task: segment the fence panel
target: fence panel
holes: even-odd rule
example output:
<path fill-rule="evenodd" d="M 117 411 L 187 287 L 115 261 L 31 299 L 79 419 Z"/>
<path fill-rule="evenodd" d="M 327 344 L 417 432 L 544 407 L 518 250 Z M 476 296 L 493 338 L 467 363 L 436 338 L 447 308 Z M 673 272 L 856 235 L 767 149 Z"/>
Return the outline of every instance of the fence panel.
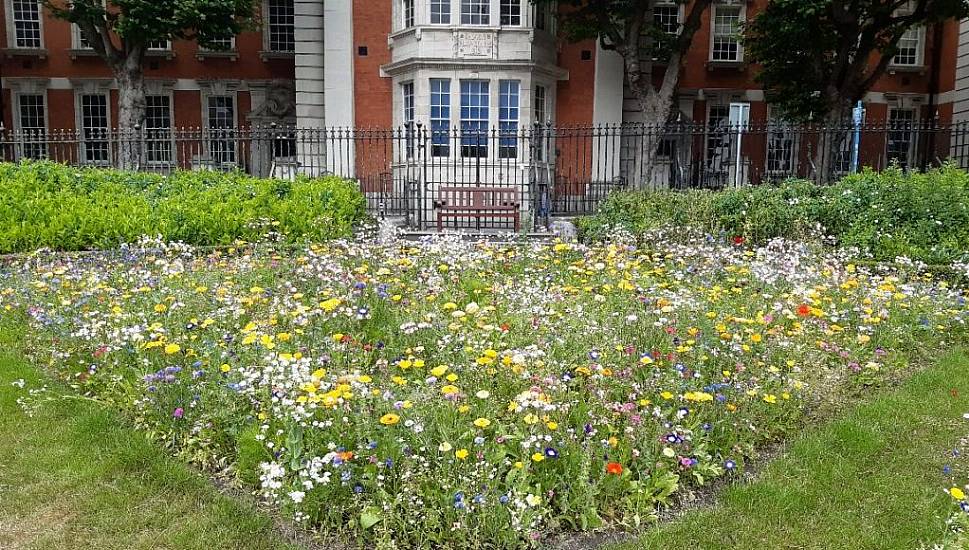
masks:
<path fill-rule="evenodd" d="M 852 171 L 868 167 L 880 170 L 894 164 L 904 170 L 924 170 L 949 161 L 969 169 L 969 121 L 946 125 L 905 121 L 837 127 L 783 124 L 752 124 L 741 127 L 718 121 L 709 124 L 677 123 L 658 127 L 632 124 L 583 127 L 532 126 L 488 128 L 478 123 L 451 129 L 414 124 L 393 129 L 301 128 L 276 125 L 240 128 L 159 128 L 7 131 L 0 127 L 0 161 L 43 158 L 72 165 L 114 167 L 165 173 L 175 170 L 238 170 L 261 177 L 291 178 L 331 174 L 356 180 L 372 211 L 383 216 L 403 217 L 409 227 L 420 229 L 453 228 L 480 230 L 532 229 L 546 226 L 550 216 L 591 214 L 610 193 L 624 189 L 721 189 L 739 186 L 768 184 L 791 178 L 806 178 L 825 184 Z"/>

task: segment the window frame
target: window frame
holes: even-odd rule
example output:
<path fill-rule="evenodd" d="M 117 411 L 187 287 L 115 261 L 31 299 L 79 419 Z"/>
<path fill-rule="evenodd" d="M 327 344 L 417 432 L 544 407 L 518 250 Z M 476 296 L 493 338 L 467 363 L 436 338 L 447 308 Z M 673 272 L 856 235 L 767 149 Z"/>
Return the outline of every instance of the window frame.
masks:
<path fill-rule="evenodd" d="M 714 3 L 711 8 L 710 23 L 710 40 L 708 56 L 708 61 L 712 63 L 722 63 L 727 64 L 740 63 L 744 63 L 744 50 L 739 33 L 739 26 L 745 22 L 746 18 L 746 8 L 745 4 L 734 4 Z M 716 47 L 719 39 L 726 37 L 727 35 L 717 34 L 717 16 L 719 10 L 729 10 L 737 12 L 737 23 L 738 27 L 732 36 L 732 40 L 736 47 L 736 59 L 719 59 L 715 58 Z"/>
<path fill-rule="evenodd" d="M 682 29 L 684 14 L 684 4 L 666 1 L 662 1 L 657 3 L 654 7 L 653 16 L 653 21 L 654 25 L 661 26 L 661 23 L 657 19 L 657 14 L 656 10 L 661 8 L 666 9 L 673 8 L 676 13 L 676 31 L 671 32 L 664 30 L 665 33 L 671 36 L 675 36 L 679 35 Z"/>
<path fill-rule="evenodd" d="M 461 0 L 461 12 L 460 25 L 486 27 L 491 25 L 491 0 Z M 476 13 L 472 10 L 476 7 L 480 9 L 484 7 L 484 11 Z M 477 18 L 477 22 L 473 21 Z M 468 11 L 465 11 L 467 7 Z"/>
<path fill-rule="evenodd" d="M 431 25 L 450 25 L 452 20 L 452 0 L 430 0 L 429 9 L 429 21 Z M 438 12 L 434 12 L 436 7 L 442 8 Z M 439 21 L 435 21 L 435 16 L 439 17 Z"/>
<path fill-rule="evenodd" d="M 153 93 L 149 92 L 145 94 L 146 107 L 145 108 L 145 118 L 143 146 L 144 150 L 142 154 L 146 165 L 150 167 L 160 167 L 169 168 L 178 164 L 177 149 L 175 146 L 175 126 L 176 128 L 174 101 L 172 91 L 165 91 L 160 93 Z M 168 105 L 168 137 L 149 138 L 147 132 L 154 130 L 167 130 L 164 128 L 148 127 L 148 119 L 149 109 L 153 107 L 149 106 L 150 98 L 162 97 L 167 99 Z M 149 150 L 148 143 L 165 143 L 168 145 L 169 157 L 167 161 L 150 160 L 149 155 Z"/>
<path fill-rule="evenodd" d="M 14 3 L 30 3 L 30 0 L 5 0 L 5 16 L 7 35 L 7 46 L 12 49 L 17 50 L 42 50 L 46 48 L 43 6 L 37 0 L 37 18 L 38 46 L 23 46 L 18 43 L 17 28 L 17 21 L 14 16 Z"/>
<path fill-rule="evenodd" d="M 207 137 L 205 141 L 205 153 L 213 164 L 220 167 L 224 165 L 238 165 L 239 158 L 238 147 L 238 136 L 237 132 L 239 125 L 239 106 L 238 93 L 232 89 L 224 91 L 211 91 L 202 95 L 202 121 L 204 130 Z M 232 118 L 230 127 L 213 127 L 211 117 L 212 99 L 231 99 Z M 220 139 L 212 133 L 219 130 L 227 131 L 227 135 Z M 212 146 L 228 142 L 229 147 L 220 148 Z M 216 159 L 216 148 L 224 155 Z M 227 151 L 229 153 L 228 157 L 224 156 Z"/>
<path fill-rule="evenodd" d="M 522 0 L 499 0 L 499 24 L 503 27 L 522 27 L 525 23 L 525 14 Z M 512 13 L 512 10 L 517 7 L 517 14 Z M 517 17 L 517 22 L 512 22 L 513 17 Z M 509 12 L 506 14 L 505 9 L 508 8 Z"/>
<path fill-rule="evenodd" d="M 263 47 L 265 52 L 271 55 L 281 56 L 295 54 L 295 4 L 293 0 L 263 0 Z M 292 49 L 285 50 L 281 49 L 277 49 L 273 47 L 273 31 L 274 25 L 272 21 L 272 9 L 274 2 L 287 2 L 289 7 L 291 22 L 290 28 L 292 29 L 292 33 L 287 33 L 287 37 L 292 37 Z M 277 22 L 276 27 L 281 26 Z"/>
<path fill-rule="evenodd" d="M 916 68 L 924 66 L 926 39 L 925 27 L 922 24 L 908 28 L 900 39 L 898 45 L 900 46 L 903 40 L 906 40 L 906 34 L 913 31 L 917 33 L 915 39 L 915 47 L 913 55 L 914 59 L 912 63 L 905 63 L 897 61 L 901 52 L 897 52 L 893 57 L 890 63 L 891 67 Z"/>
<path fill-rule="evenodd" d="M 498 81 L 498 159 L 514 159 L 518 158 L 519 149 L 518 144 L 518 136 L 521 117 L 521 81 L 516 79 L 503 79 Z M 510 103 L 512 97 L 515 104 Z M 509 103 L 504 103 L 508 97 Z"/>
<path fill-rule="evenodd" d="M 451 88 L 452 78 L 429 78 L 429 104 L 430 110 L 429 115 L 431 138 L 431 157 L 450 157 L 451 148 L 451 132 L 452 92 Z M 436 89 L 436 84 L 445 85 Z"/>
<path fill-rule="evenodd" d="M 94 166 L 111 166 L 113 157 L 111 127 L 111 110 L 112 106 L 110 90 L 104 89 L 75 89 L 75 101 L 76 125 L 79 141 L 79 158 L 83 164 Z M 96 129 L 103 130 L 103 138 L 93 139 L 88 137 L 88 128 L 85 123 L 86 119 L 84 97 L 103 97 L 105 110 L 104 117 L 104 126 Z M 104 142 L 106 151 L 106 158 L 102 160 L 88 158 L 88 142 Z"/>
<path fill-rule="evenodd" d="M 399 83 L 401 101 L 400 107 L 402 125 L 401 125 L 405 140 L 405 152 L 407 160 L 415 158 L 416 142 L 416 90 L 415 81 L 410 80 Z"/>
<path fill-rule="evenodd" d="M 775 110 L 768 106 L 764 167 L 765 174 L 772 175 L 793 175 L 797 173 L 799 161 L 799 134 L 796 127 L 779 116 L 775 115 Z M 790 144 L 790 151 L 787 151 L 787 158 L 783 158 L 783 153 L 780 160 L 786 164 L 786 168 L 779 168 L 771 169 L 771 161 L 777 162 L 777 154 L 772 157 L 772 153 L 778 150 L 772 146 L 777 143 L 787 140 Z"/>
<path fill-rule="evenodd" d="M 892 163 L 893 158 L 898 159 L 898 156 L 893 157 L 893 152 L 899 154 L 900 150 L 893 151 L 892 143 L 900 143 L 896 136 L 904 136 L 905 149 L 903 162 L 898 163 L 903 170 L 909 171 L 916 162 L 916 149 L 918 142 L 918 136 L 916 128 L 918 124 L 919 110 L 916 106 L 896 106 L 889 106 L 886 118 L 887 132 L 885 138 L 885 153 L 886 167 Z M 893 120 L 895 114 L 904 112 L 910 114 L 910 120 L 900 121 Z"/>
<path fill-rule="evenodd" d="M 49 105 L 47 88 L 40 90 L 15 90 L 12 94 L 14 130 L 19 137 L 17 141 L 16 154 L 16 159 L 44 159 L 49 158 Z M 25 130 L 23 124 L 23 99 L 27 96 L 41 97 L 43 112 L 43 127 L 29 127 Z M 40 130 L 40 139 L 36 141 L 32 140 L 28 141 L 25 138 L 25 132 Z M 28 145 L 37 147 L 41 152 L 39 156 L 27 155 L 26 150 Z"/>
<path fill-rule="evenodd" d="M 482 79 L 461 79 L 459 85 L 460 89 L 459 98 L 459 116 L 461 137 L 460 158 L 480 158 L 487 159 L 489 155 L 488 148 L 488 128 L 490 123 L 491 107 L 490 97 L 491 91 L 490 80 Z M 466 99 L 478 98 L 478 104 L 465 103 Z M 472 129 L 476 137 L 473 144 L 468 138 Z M 478 116 L 470 117 L 471 112 L 477 112 Z M 471 85 L 477 88 L 471 91 Z M 483 97 L 484 105 L 480 104 Z M 485 139 L 482 145 L 482 135 Z M 469 115 L 465 116 L 466 111 Z"/>
<path fill-rule="evenodd" d="M 415 7 L 416 0 L 400 0 L 400 19 L 401 29 L 404 30 L 412 28 L 416 25 L 416 5 Z"/>

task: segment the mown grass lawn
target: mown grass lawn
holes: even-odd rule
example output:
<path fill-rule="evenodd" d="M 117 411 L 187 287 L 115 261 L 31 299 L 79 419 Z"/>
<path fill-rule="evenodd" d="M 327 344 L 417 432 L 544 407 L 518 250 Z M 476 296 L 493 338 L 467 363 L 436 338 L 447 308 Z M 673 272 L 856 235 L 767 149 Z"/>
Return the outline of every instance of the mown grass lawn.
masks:
<path fill-rule="evenodd" d="M 43 384 L 44 377 L 37 368 L 25 362 L 16 349 L 17 328 L 6 322 L 0 325 L 0 522 L 0 548 L 47 549 L 97 548 L 102 549 L 194 549 L 254 549 L 289 548 L 273 527 L 272 520 L 249 505 L 222 495 L 206 480 L 179 463 L 97 403 L 73 398 L 62 398 L 42 404 L 33 417 L 27 417 L 15 400 L 26 392 L 11 384 L 21 379 L 34 389 Z"/>
<path fill-rule="evenodd" d="M 847 412 L 837 420 L 807 432 L 793 442 L 784 458 L 775 461 L 752 483 L 729 487 L 719 495 L 717 505 L 690 512 L 676 521 L 660 526 L 637 541 L 618 546 L 612 550 L 698 548 L 849 549 L 915 548 L 941 540 L 945 533 L 945 519 L 955 507 L 943 490 L 947 487 L 943 467 L 952 463 L 951 450 L 969 431 L 969 424 L 961 416 L 969 410 L 969 356 L 962 350 L 946 354 L 937 366 L 915 376 L 896 391 L 888 393 Z"/>

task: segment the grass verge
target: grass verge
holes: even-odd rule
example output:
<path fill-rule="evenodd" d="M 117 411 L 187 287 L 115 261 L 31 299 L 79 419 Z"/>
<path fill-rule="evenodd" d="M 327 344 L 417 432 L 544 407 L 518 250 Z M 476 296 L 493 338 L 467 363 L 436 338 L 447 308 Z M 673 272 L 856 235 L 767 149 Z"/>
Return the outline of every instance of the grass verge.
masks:
<path fill-rule="evenodd" d="M 773 462 L 751 483 L 733 485 L 720 493 L 714 506 L 689 512 L 678 519 L 650 531 L 634 542 L 614 546 L 612 550 L 696 548 L 724 548 L 847 549 L 918 548 L 921 544 L 937 542 L 945 535 L 945 519 L 953 509 L 951 499 L 941 490 L 947 487 L 943 470 L 951 446 L 969 431 L 962 414 L 969 411 L 969 357 L 964 349 L 945 354 L 937 366 L 916 375 L 896 391 L 877 398 L 850 411 L 838 419 L 801 435 L 793 441 L 784 457 Z"/>
<path fill-rule="evenodd" d="M 42 403 L 32 417 L 26 416 L 16 401 L 27 392 L 12 383 L 24 379 L 27 388 L 40 388 L 46 381 L 40 370 L 24 361 L 15 347 L 17 328 L 6 322 L 0 324 L 0 509 L 0 548 L 25 549 L 149 549 L 272 549 L 288 547 L 274 529 L 272 520 L 250 505 L 219 494 L 207 480 L 176 461 L 124 423 L 117 416 L 94 402 L 64 397 Z"/>

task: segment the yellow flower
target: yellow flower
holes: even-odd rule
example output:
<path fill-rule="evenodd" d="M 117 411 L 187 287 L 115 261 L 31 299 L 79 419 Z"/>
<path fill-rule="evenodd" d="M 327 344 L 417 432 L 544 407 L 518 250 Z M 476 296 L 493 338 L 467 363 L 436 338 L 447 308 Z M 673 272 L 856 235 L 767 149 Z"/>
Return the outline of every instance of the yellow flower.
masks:
<path fill-rule="evenodd" d="M 524 463 L 521 461 L 516 461 L 513 466 L 517 469 L 521 469 L 524 467 Z"/>
<path fill-rule="evenodd" d="M 231 366 L 228 364 L 222 364 L 220 368 L 221 372 L 227 373 L 228 372 L 231 370 Z"/>
<path fill-rule="evenodd" d="M 332 335 L 332 337 L 333 341 L 337 342 L 341 342 L 344 338 L 344 334 L 340 333 L 336 333 Z"/>
<path fill-rule="evenodd" d="M 532 413 L 528 413 L 523 419 L 525 423 L 530 424 L 536 424 L 539 420 L 538 416 Z"/>
<path fill-rule="evenodd" d="M 765 394 L 763 397 L 763 401 L 770 404 L 774 404 L 778 401 L 776 395 L 772 394 Z"/>
<path fill-rule="evenodd" d="M 531 459 L 535 462 L 540 462 L 544 460 L 545 458 L 544 454 L 537 452 L 532 455 L 531 454 Z"/>
<path fill-rule="evenodd" d="M 539 505 L 542 501 L 541 497 L 529 493 L 526 497 L 526 501 L 528 505 L 533 507 Z"/>
<path fill-rule="evenodd" d="M 949 490 L 950 495 L 957 500 L 963 500 L 966 496 L 963 490 L 957 487 L 954 487 Z"/>
<path fill-rule="evenodd" d="M 490 426 L 491 422 L 489 419 L 485 418 L 477 418 L 473 423 L 476 427 L 481 428 L 486 428 Z"/>
<path fill-rule="evenodd" d="M 667 391 L 663 391 L 660 395 L 663 399 L 667 400 L 671 400 L 674 396 L 671 392 Z"/>
<path fill-rule="evenodd" d="M 461 413 L 466 413 L 470 410 L 470 406 L 465 404 L 458 407 L 458 411 Z"/>
<path fill-rule="evenodd" d="M 459 392 L 459 388 L 453 385 L 446 385 L 442 387 L 441 392 L 446 395 L 450 395 L 455 394 Z"/>
<path fill-rule="evenodd" d="M 696 392 L 688 392 L 684 394 L 684 398 L 689 401 L 701 402 L 712 401 L 714 398 L 712 394 L 705 392 L 700 391 Z"/>
<path fill-rule="evenodd" d="M 469 456 L 469 452 L 467 449 L 463 448 L 455 452 L 455 456 L 459 459 L 463 460 L 467 458 Z"/>
<path fill-rule="evenodd" d="M 398 415 L 391 413 L 387 413 L 380 418 L 380 423 L 388 426 L 396 424 L 399 422 L 400 418 Z"/>
<path fill-rule="evenodd" d="M 652 358 L 648 356 L 644 356 L 640 359 L 640 363 L 644 365 L 648 365 L 653 363 L 654 362 Z"/>
<path fill-rule="evenodd" d="M 178 353 L 182 348 L 177 344 L 171 343 L 164 346 L 164 352 L 169 355 Z"/>
<path fill-rule="evenodd" d="M 557 429 L 558 425 L 555 421 L 550 421 L 546 423 L 546 425 L 549 430 L 553 430 L 553 431 Z"/>
<path fill-rule="evenodd" d="M 450 381 L 451 382 L 455 382 L 458 378 L 458 377 L 455 373 L 451 373 L 446 376 L 446 380 Z"/>
<path fill-rule="evenodd" d="M 369 375 L 362 375 L 358 376 L 358 381 L 362 383 L 369 383 L 373 380 L 372 379 Z"/>
<path fill-rule="evenodd" d="M 750 340 L 755 343 L 758 343 L 762 341 L 762 335 L 758 333 L 755 333 L 750 336 Z"/>
<path fill-rule="evenodd" d="M 449 368 L 446 364 L 432 368 L 430 372 L 434 376 L 439 377 L 445 374 Z"/>
<path fill-rule="evenodd" d="M 166 311 L 167 310 L 167 306 L 163 304 L 159 303 L 154 306 L 154 311 L 158 313 L 162 313 Z"/>
<path fill-rule="evenodd" d="M 337 298 L 331 298 L 319 303 L 320 308 L 327 312 L 331 312 L 335 310 L 341 304 L 341 300 Z"/>

